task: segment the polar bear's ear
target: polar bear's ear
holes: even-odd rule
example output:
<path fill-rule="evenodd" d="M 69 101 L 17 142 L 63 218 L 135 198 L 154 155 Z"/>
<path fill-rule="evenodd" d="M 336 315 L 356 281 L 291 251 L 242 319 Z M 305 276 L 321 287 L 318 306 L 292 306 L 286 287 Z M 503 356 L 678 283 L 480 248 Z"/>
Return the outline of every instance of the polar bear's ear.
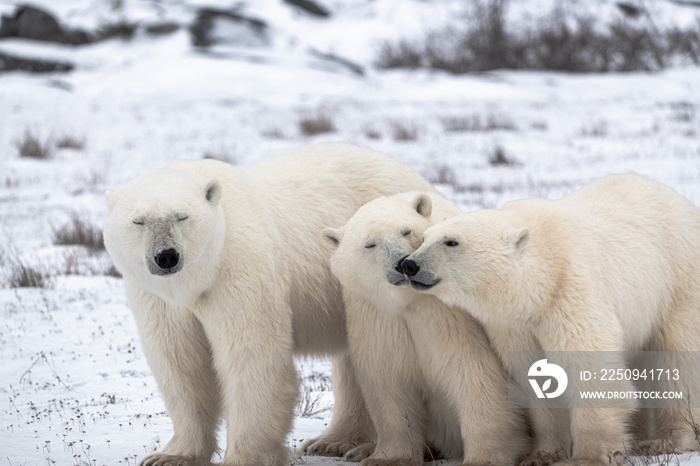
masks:
<path fill-rule="evenodd" d="M 527 227 L 517 228 L 510 227 L 505 230 L 503 235 L 503 239 L 507 247 L 512 254 L 521 250 L 526 246 L 529 241 L 530 237 L 530 232 Z"/>
<path fill-rule="evenodd" d="M 413 207 L 416 211 L 418 213 L 424 217 L 428 218 L 432 213 L 432 201 L 429 195 L 422 193 L 415 197 L 412 203 Z"/>
<path fill-rule="evenodd" d="M 325 240 L 333 246 L 333 248 L 337 248 L 340 244 L 343 234 L 342 228 L 337 229 L 331 228 L 326 228 L 322 231 L 322 235 Z"/>
<path fill-rule="evenodd" d="M 106 190 L 105 193 L 105 198 L 109 209 L 111 210 L 114 206 L 116 203 L 117 197 L 117 193 L 114 191 L 110 190 Z"/>
<path fill-rule="evenodd" d="M 207 201 L 214 206 L 218 205 L 221 198 L 223 188 L 220 182 L 216 179 L 212 179 L 207 182 L 205 190 L 205 196 Z"/>

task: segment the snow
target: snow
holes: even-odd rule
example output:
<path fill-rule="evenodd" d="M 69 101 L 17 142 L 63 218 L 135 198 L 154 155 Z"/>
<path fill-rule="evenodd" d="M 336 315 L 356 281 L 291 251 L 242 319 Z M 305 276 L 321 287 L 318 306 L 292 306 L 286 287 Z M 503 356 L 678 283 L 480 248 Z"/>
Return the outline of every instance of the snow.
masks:
<path fill-rule="evenodd" d="M 239 164 L 253 163 L 306 144 L 332 139 L 384 151 L 438 183 L 438 188 L 465 209 L 497 207 L 512 199 L 540 196 L 554 200 L 600 176 L 633 171 L 666 183 L 700 207 L 700 68 L 677 68 L 657 73 L 590 75 L 501 71 L 458 77 L 433 72 L 378 72 L 370 67 L 378 40 L 422 33 L 428 17 L 437 24 L 456 14 L 456 2 L 329 0 L 322 3 L 335 13 L 333 21 L 316 20 L 273 0 L 250 3 L 248 14 L 266 19 L 274 33 L 274 45 L 268 49 L 216 46 L 208 54 L 192 49 L 186 29 L 158 38 L 140 34 L 132 41 L 113 40 L 81 47 L 34 43 L 17 39 L 0 39 L 0 51 L 75 61 L 77 69 L 69 74 L 33 75 L 7 72 L 0 77 L 0 391 L 6 400 L 0 407 L 0 460 L 12 465 L 135 465 L 145 453 L 163 447 L 172 434 L 171 425 L 144 357 L 120 279 L 105 275 L 110 263 L 104 251 L 92 252 L 83 247 L 53 245 L 53 230 L 68 223 L 73 211 L 97 227 L 105 218 L 104 189 L 116 189 L 140 173 L 181 158 L 196 159 L 208 154 Z M 74 26 L 93 27 L 113 18 L 189 21 L 200 1 L 125 2 L 121 11 L 111 11 L 95 0 L 37 0 Z M 311 398 L 320 397 L 310 418 L 299 414 L 288 441 L 291 448 L 322 432 L 330 420 L 330 362 L 311 359 L 298 362 Z M 51 275 L 45 288 L 10 288 L 9 277 L 18 259 Z M 54 156 L 46 161 L 19 157 L 17 146 L 28 131 L 53 144 Z M 336 132 L 309 137 L 300 132 L 299 119 L 321 114 L 332 120 Z M 309 49 L 345 56 L 367 68 L 364 78 L 309 54 Z M 501 123 L 506 129 L 446 131 L 445 119 Z M 697 453 L 659 459 L 655 462 L 700 465 Z M 293 463 L 317 465 L 346 464 L 337 459 L 302 457 Z M 56 148 L 56 142 L 67 135 L 85 141 L 84 148 Z M 488 161 L 500 149 L 513 164 L 495 166 Z M 415 139 L 401 140 L 393 134 L 403 127 L 415 132 Z M 690 7 L 678 6 L 667 17 L 682 11 L 685 19 Z M 674 5 L 657 1 L 654 5 L 665 11 Z M 2 12 L 10 11 L 11 2 L 0 5 Z M 229 2 L 206 2 L 226 8 Z"/>

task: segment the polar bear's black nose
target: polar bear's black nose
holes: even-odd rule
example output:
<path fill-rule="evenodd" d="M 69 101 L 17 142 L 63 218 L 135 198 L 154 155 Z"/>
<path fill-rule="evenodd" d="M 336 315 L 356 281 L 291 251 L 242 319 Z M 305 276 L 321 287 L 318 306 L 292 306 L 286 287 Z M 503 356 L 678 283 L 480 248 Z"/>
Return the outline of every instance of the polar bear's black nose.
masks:
<path fill-rule="evenodd" d="M 398 272 L 403 274 L 404 273 L 402 267 L 402 265 L 404 261 L 408 256 L 404 256 L 398 261 L 395 267 L 395 270 Z"/>
<path fill-rule="evenodd" d="M 168 269 L 177 266 L 179 259 L 179 254 L 174 248 L 170 248 L 159 252 L 154 258 L 157 265 L 162 269 Z"/>
<path fill-rule="evenodd" d="M 416 275 L 420 269 L 420 267 L 413 260 L 407 259 L 402 261 L 401 266 L 403 272 L 406 276 L 411 277 Z"/>

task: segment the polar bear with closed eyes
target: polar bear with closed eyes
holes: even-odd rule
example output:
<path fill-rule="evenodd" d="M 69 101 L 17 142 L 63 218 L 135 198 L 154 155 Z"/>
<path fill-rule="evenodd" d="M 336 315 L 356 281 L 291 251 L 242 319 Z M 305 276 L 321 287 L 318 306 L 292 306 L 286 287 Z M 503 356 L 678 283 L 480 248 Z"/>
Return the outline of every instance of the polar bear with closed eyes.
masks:
<path fill-rule="evenodd" d="M 155 466 L 208 466 L 217 447 L 216 429 L 223 416 L 227 432 L 223 465 L 285 465 L 290 461 L 286 438 L 291 429 L 299 387 L 293 355 L 334 355 L 333 381 L 335 400 L 333 421 L 325 433 L 302 446 L 308 451 L 337 455 L 375 436 L 348 358 L 344 308 L 340 288 L 329 269 L 330 249 L 318 233 L 327 225 L 345 223 L 359 207 L 376 197 L 414 189 L 432 191 L 432 187 L 414 171 L 383 154 L 349 145 L 332 143 L 302 148 L 289 154 L 253 165 L 237 167 L 213 160 L 185 161 L 142 175 L 115 192 L 106 192 L 109 210 L 103 231 L 107 250 L 124 279 L 128 301 L 139 330 L 142 346 L 161 392 L 175 432 L 163 451 L 148 455 L 140 464 Z"/>
<path fill-rule="evenodd" d="M 422 465 L 426 451 L 469 464 L 513 464 L 529 450 L 529 440 L 522 412 L 508 409 L 506 376 L 480 325 L 468 314 L 444 304 L 432 296 L 421 295 L 410 289 L 401 267 L 402 261 L 420 245 L 423 232 L 433 223 L 461 213 L 457 207 L 439 194 L 410 192 L 376 199 L 361 207 L 343 227 L 324 229 L 323 234 L 335 249 L 331 261 L 331 268 L 342 284 L 346 311 L 351 360 L 377 433 L 377 444 L 373 454 L 362 462 L 363 466 L 394 465 Z"/>

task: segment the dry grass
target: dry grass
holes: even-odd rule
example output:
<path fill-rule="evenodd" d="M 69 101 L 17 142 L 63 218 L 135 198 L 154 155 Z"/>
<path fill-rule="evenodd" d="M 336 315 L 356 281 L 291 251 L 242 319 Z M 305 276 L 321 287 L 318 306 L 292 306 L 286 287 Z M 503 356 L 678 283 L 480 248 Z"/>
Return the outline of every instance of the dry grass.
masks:
<path fill-rule="evenodd" d="M 313 136 L 326 133 L 330 133 L 335 131 L 335 127 L 330 117 L 324 111 L 320 111 L 315 114 L 301 117 L 299 121 L 299 127 L 302 134 L 306 136 Z"/>
<path fill-rule="evenodd" d="M 100 228 L 96 227 L 85 221 L 81 215 L 76 212 L 72 212 L 68 223 L 59 228 L 53 228 L 53 245 L 75 245 L 84 246 L 93 251 L 100 251 L 105 249 L 102 232 Z"/>
<path fill-rule="evenodd" d="M 9 267 L 8 286 L 11 288 L 46 288 L 50 280 L 50 275 L 44 267 L 30 265 L 20 258 L 16 257 L 9 261 Z"/>
<path fill-rule="evenodd" d="M 412 122 L 407 122 L 395 121 L 391 123 L 392 136 L 395 141 L 414 141 L 418 139 L 419 132 L 419 128 L 416 124 Z"/>
<path fill-rule="evenodd" d="M 585 137 L 604 137 L 608 136 L 609 132 L 609 126 L 607 120 L 600 120 L 584 126 L 580 129 L 580 134 Z"/>
<path fill-rule="evenodd" d="M 481 132 L 504 131 L 515 131 L 518 129 L 514 121 L 505 115 L 499 114 L 490 114 L 485 117 L 476 114 L 468 116 L 448 117 L 442 119 L 442 123 L 446 132 Z"/>
<path fill-rule="evenodd" d="M 410 42 L 405 39 L 395 43 L 385 42 L 380 45 L 378 55 L 374 63 L 380 68 L 387 69 L 417 69 L 424 66 L 424 58 L 425 52 L 421 45 L 417 43 Z"/>
<path fill-rule="evenodd" d="M 284 139 L 285 137 L 284 133 L 281 128 L 280 128 L 276 126 L 270 126 L 261 132 L 261 134 L 264 138 L 271 139 Z"/>
<path fill-rule="evenodd" d="M 41 160 L 49 160 L 53 155 L 53 149 L 50 137 L 43 141 L 39 136 L 30 130 L 26 130 L 23 139 L 15 143 L 21 157 L 31 158 Z"/>
<path fill-rule="evenodd" d="M 382 138 L 382 133 L 378 130 L 374 128 L 367 126 L 366 126 L 363 131 L 365 137 L 371 140 L 378 140 Z"/>
<path fill-rule="evenodd" d="M 438 163 L 431 166 L 431 171 L 423 176 L 432 184 L 442 184 L 452 186 L 457 191 L 458 183 L 456 173 L 452 167 L 444 163 Z"/>
<path fill-rule="evenodd" d="M 85 138 L 78 138 L 74 136 L 69 135 L 65 135 L 56 140 L 56 147 L 60 149 L 65 149 L 84 150 L 86 142 Z"/>
<path fill-rule="evenodd" d="M 113 264 L 109 264 L 106 268 L 103 273 L 103 275 L 118 278 L 122 278 L 121 274 L 116 268 Z"/>
<path fill-rule="evenodd" d="M 105 276 L 122 277 L 114 266 L 111 261 L 107 259 L 106 254 L 104 257 L 96 256 L 87 257 L 83 254 L 72 252 L 63 255 L 63 262 L 56 264 L 55 276 Z"/>
<path fill-rule="evenodd" d="M 671 121 L 681 123 L 691 123 L 695 121 L 696 117 L 696 110 L 695 105 L 689 102 L 683 101 L 675 102 L 671 104 L 672 115 L 671 116 Z"/>
<path fill-rule="evenodd" d="M 506 154 L 505 150 L 501 145 L 497 145 L 489 156 L 488 161 L 490 165 L 495 166 L 513 166 L 517 165 L 517 162 Z"/>

